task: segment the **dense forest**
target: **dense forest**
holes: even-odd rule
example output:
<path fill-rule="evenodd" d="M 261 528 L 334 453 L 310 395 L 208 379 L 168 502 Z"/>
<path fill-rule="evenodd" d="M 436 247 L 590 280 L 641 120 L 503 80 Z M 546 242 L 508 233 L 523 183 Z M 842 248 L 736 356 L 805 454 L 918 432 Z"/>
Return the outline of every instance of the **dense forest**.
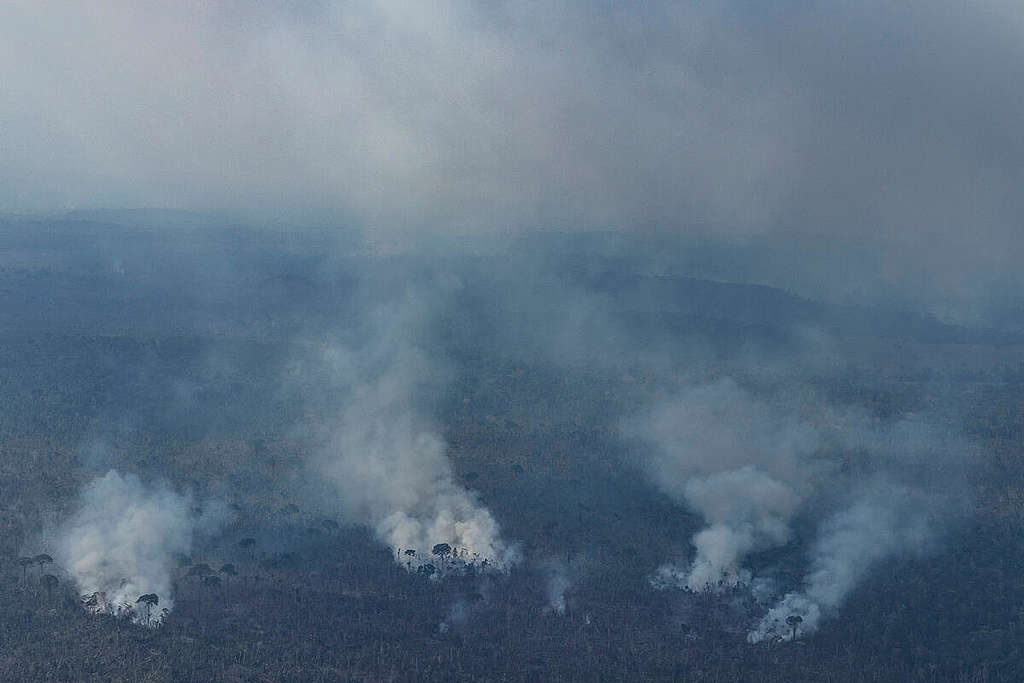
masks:
<path fill-rule="evenodd" d="M 101 212 L 1 220 L 0 453 L 0 677 L 6 680 L 273 681 L 394 680 L 1017 681 L 1024 670 L 1024 403 L 1024 334 L 1010 326 L 956 324 L 904 308 L 818 301 L 769 286 L 692 277 L 685 261 L 651 273 L 646 252 L 609 248 L 605 234 L 561 234 L 510 239 L 494 249 L 379 251 L 337 232 L 244 226 L 174 213 Z"/>
<path fill-rule="evenodd" d="M 299 0 L 6 0 L 0 3 L 0 681 L 237 682 L 566 681 L 1017 683 L 1024 679 L 1024 15 L 1021 0 L 831 1 Z"/>

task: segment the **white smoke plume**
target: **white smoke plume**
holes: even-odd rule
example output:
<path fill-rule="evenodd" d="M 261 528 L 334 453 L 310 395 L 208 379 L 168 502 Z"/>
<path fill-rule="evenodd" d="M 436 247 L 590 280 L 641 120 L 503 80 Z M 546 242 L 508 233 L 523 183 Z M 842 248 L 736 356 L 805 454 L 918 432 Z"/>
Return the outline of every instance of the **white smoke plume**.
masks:
<path fill-rule="evenodd" d="M 787 640 L 817 631 L 822 618 L 834 612 L 870 569 L 880 561 L 905 550 L 915 551 L 927 546 L 932 531 L 929 516 L 937 503 L 920 492 L 904 486 L 880 484 L 866 493 L 851 506 L 838 512 L 822 524 L 810 554 L 811 561 L 803 590 L 786 594 L 748 635 L 748 641 L 754 643 L 769 639 Z M 800 617 L 796 631 L 786 621 L 793 616 Z"/>
<path fill-rule="evenodd" d="M 552 562 L 547 567 L 548 579 L 546 587 L 546 592 L 548 600 L 548 606 L 552 612 L 560 616 L 565 614 L 567 606 L 566 592 L 572 587 L 573 581 L 564 565 L 558 562 Z"/>
<path fill-rule="evenodd" d="M 705 385 L 685 389 L 625 425 L 626 434 L 642 437 L 650 448 L 648 468 L 657 486 L 703 517 L 706 526 L 691 538 L 696 554 L 689 566 L 663 565 L 651 579 L 654 586 L 702 591 L 756 583 L 757 576 L 743 563 L 752 553 L 787 544 L 792 537 L 792 519 L 813 499 L 815 513 L 824 516 L 810 549 L 809 565 L 802 590 L 786 594 L 748 635 L 751 643 L 814 632 L 823 618 L 832 615 L 873 566 L 888 557 L 924 551 L 934 535 L 940 510 L 952 513 L 967 500 L 959 490 L 966 443 L 917 415 L 886 422 L 855 409 L 839 410 L 810 401 L 787 408 L 771 407 L 727 378 Z M 799 616 L 796 632 L 787 618 Z"/>
<path fill-rule="evenodd" d="M 816 539 L 810 551 L 810 565 L 801 591 L 785 594 L 768 612 L 746 638 L 753 643 L 769 640 L 787 640 L 816 632 L 824 618 L 836 612 L 850 593 L 873 566 L 889 557 L 904 553 L 918 553 L 928 548 L 935 532 L 935 513 L 944 503 L 916 487 L 879 481 L 860 494 L 856 502 L 825 520 L 819 527 Z M 785 621 L 792 616 L 800 617 L 796 631 Z"/>
<path fill-rule="evenodd" d="M 785 544 L 791 538 L 790 521 L 807 491 L 811 470 L 807 463 L 822 441 L 817 431 L 805 422 L 788 415 L 778 414 L 728 378 L 706 385 L 688 388 L 626 424 L 625 433 L 645 439 L 653 446 L 648 464 L 649 472 L 658 487 L 702 516 L 708 525 L 691 539 L 697 554 L 688 569 L 667 565 L 659 569 L 653 580 L 656 585 L 704 590 L 736 585 L 750 577 L 741 564 L 749 553 Z"/>
<path fill-rule="evenodd" d="M 400 565 L 415 567 L 431 562 L 439 569 L 471 562 L 499 569 L 517 561 L 517 548 L 504 543 L 497 521 L 474 493 L 462 487 L 456 480 L 442 436 L 420 408 L 424 378 L 433 373 L 424 353 L 400 338 L 409 331 L 400 324 L 385 331 L 372 350 L 357 354 L 346 348 L 332 347 L 327 352 L 328 365 L 347 390 L 335 425 L 318 461 L 318 471 L 335 487 L 349 519 L 372 527 L 381 541 L 390 547 Z M 444 557 L 433 557 L 430 552 L 438 544 L 449 544 L 453 553 Z"/>
<path fill-rule="evenodd" d="M 139 596 L 156 593 L 160 605 L 152 611 L 150 623 L 156 623 L 161 619 L 162 609 L 173 609 L 172 578 L 175 554 L 190 554 L 194 535 L 200 528 L 217 526 L 221 513 L 219 509 L 195 513 L 189 499 L 175 492 L 165 484 L 146 486 L 134 475 L 112 471 L 94 480 L 82 491 L 78 509 L 52 535 L 56 561 L 67 570 L 80 592 L 86 595 L 98 594 L 93 609 L 131 613 L 136 621 L 145 621 L 145 609 L 135 610 Z"/>

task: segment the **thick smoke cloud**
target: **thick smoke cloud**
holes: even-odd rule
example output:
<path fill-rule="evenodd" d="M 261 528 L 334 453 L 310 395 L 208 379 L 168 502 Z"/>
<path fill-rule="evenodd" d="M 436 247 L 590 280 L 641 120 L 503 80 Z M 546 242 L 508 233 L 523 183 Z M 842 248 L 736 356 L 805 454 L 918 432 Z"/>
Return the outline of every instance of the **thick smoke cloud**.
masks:
<path fill-rule="evenodd" d="M 629 12 L 556 3 L 542 8 L 516 2 L 487 6 L 456 0 L 429 7 L 400 0 L 370 2 L 262 3 L 258 6 L 232 2 L 60 4 L 43 11 L 28 3 L 9 5 L 1 16 L 10 64 L 37 65 L 31 75 L 13 68 L 2 74 L 10 86 L 0 106 L 14 124 L 2 177 L 14 183 L 1 203 L 14 210 L 100 204 L 275 210 L 302 209 L 354 217 L 376 229 L 499 230 L 548 224 L 639 225 L 693 210 L 746 224 L 780 192 L 773 181 L 786 154 L 779 147 L 789 128 L 782 96 L 744 66 L 757 61 L 747 42 L 720 51 L 715 45 L 730 38 L 719 16 L 702 9 L 654 6 Z M 720 58 L 723 74 L 701 74 L 705 57 Z"/>
<path fill-rule="evenodd" d="M 902 295 L 941 314 L 983 296 L 1008 298 L 1021 255 L 1019 186 L 1024 147 L 1013 132 L 1024 115 L 1024 96 L 1010 85 L 1024 78 L 1019 10 L 1015 2 L 849 3 L 646 3 L 619 7 L 609 4 L 444 1 L 429 8 L 407 1 L 236 3 L 214 2 L 5 3 L 0 10 L 0 149 L 0 210 L 21 211 L 124 205 L 241 210 L 258 217 L 292 215 L 360 226 L 376 237 L 419 230 L 456 234 L 556 228 L 701 233 L 767 245 L 788 262 L 769 276 L 810 292 L 849 297 Z"/>
<path fill-rule="evenodd" d="M 661 567 L 656 580 L 660 583 L 675 583 L 699 591 L 750 579 L 741 562 L 749 553 L 785 544 L 791 538 L 790 521 L 806 492 L 811 459 L 823 440 L 811 426 L 779 413 L 755 398 L 728 378 L 710 384 L 689 388 L 653 407 L 649 412 L 626 424 L 626 432 L 656 444 L 647 466 L 655 483 L 664 491 L 702 516 L 708 525 L 692 539 L 698 555 L 686 572 L 671 566 Z"/>
<path fill-rule="evenodd" d="M 688 566 L 664 565 L 651 578 L 656 587 L 703 591 L 760 585 L 759 568 L 749 562 L 759 552 L 783 546 L 794 540 L 794 521 L 821 519 L 808 552 L 809 564 L 802 589 L 782 596 L 748 637 L 751 642 L 793 636 L 787 617 L 800 616 L 800 633 L 816 631 L 822 618 L 835 613 L 846 597 L 876 564 L 888 558 L 924 552 L 949 519 L 963 514 L 965 504 L 958 475 L 967 460 L 967 447 L 955 435 L 943 434 L 928 418 L 910 415 L 881 421 L 858 410 L 799 403 L 787 406 L 777 395 L 771 402 L 758 398 L 729 378 L 687 388 L 660 401 L 624 425 L 624 432 L 647 446 L 646 467 L 656 486 L 702 517 L 705 526 L 693 536 L 694 557 Z"/>
<path fill-rule="evenodd" d="M 190 500 L 164 484 L 145 486 L 136 476 L 112 471 L 92 481 L 82 492 L 77 510 L 52 533 L 56 562 L 68 572 L 81 593 L 97 598 L 90 606 L 97 611 L 130 612 L 136 620 L 145 620 L 145 609 L 134 611 L 139 596 L 155 593 L 159 599 L 159 608 L 170 610 L 174 606 L 173 575 L 176 555 L 189 555 L 197 533 L 211 533 L 224 522 L 226 513 L 222 506 L 212 504 L 196 510 Z M 161 614 L 155 608 L 149 618 L 154 621 L 161 619 Z"/>
<path fill-rule="evenodd" d="M 933 514 L 938 509 L 939 501 L 926 499 L 921 491 L 904 486 L 880 483 L 862 495 L 853 505 L 836 513 L 822 523 L 810 554 L 811 562 L 802 591 L 788 593 L 772 607 L 757 626 L 747 636 L 752 644 L 771 638 L 791 640 L 795 632 L 787 625 L 787 619 L 793 616 L 800 617 L 799 632 L 809 633 L 817 630 L 823 616 L 835 613 L 846 597 L 873 566 L 882 560 L 899 553 L 916 552 L 927 547 L 935 532 Z"/>
<path fill-rule="evenodd" d="M 324 348 L 322 363 L 338 390 L 337 423 L 328 425 L 329 437 L 314 462 L 314 469 L 336 488 L 334 492 L 349 521 L 370 526 L 403 566 L 450 562 L 475 562 L 499 569 L 517 561 L 517 549 L 503 541 L 498 523 L 476 495 L 458 484 L 437 425 L 427 416 L 424 397 L 437 374 L 424 352 L 412 343 L 419 306 L 427 304 L 421 299 L 411 298 L 401 303 L 377 308 L 370 324 L 372 331 L 364 345 L 355 350 L 336 344 Z M 435 545 L 448 543 L 454 554 L 441 562 L 430 554 Z"/>
<path fill-rule="evenodd" d="M 371 0 L 360 2 L 14 2 L 0 5 L 0 213 L 137 206 L 219 210 L 215 220 L 143 226 L 140 213 L 120 235 L 148 234 L 146 247 L 72 228 L 86 247 L 26 256 L 8 248 L 2 265 L 31 270 L 58 257 L 104 279 L 55 280 L 51 324 L 63 332 L 90 309 L 139 333 L 141 322 L 231 337 L 243 330 L 278 339 L 317 338 L 303 378 L 317 395 L 319 438 L 310 467 L 348 520 L 369 526 L 394 553 L 414 550 L 424 563 L 437 542 L 503 567 L 516 557 L 489 508 L 458 480 L 429 397 L 444 383 L 444 344 L 423 331 L 443 308 L 432 302 L 343 301 L 351 261 L 402 252 L 413 270 L 454 266 L 475 274 L 478 291 L 464 292 L 447 332 L 512 357 L 608 373 L 689 376 L 623 423 L 656 487 L 700 518 L 692 562 L 658 569 L 656 584 L 700 590 L 758 582 L 758 553 L 799 543 L 808 555 L 804 581 L 775 602 L 749 639 L 790 637 L 784 619 L 800 615 L 803 633 L 817 628 L 880 561 L 925 547 L 956 488 L 958 442 L 932 426 L 949 418 L 878 417 L 816 399 L 801 383 L 868 337 L 887 337 L 868 306 L 902 304 L 958 322 L 1021 329 L 1024 138 L 1015 134 L 1024 115 L 1024 62 L 1018 3 L 747 3 L 568 3 Z M 154 591 L 170 607 L 170 554 L 189 546 L 198 523 L 183 496 L 112 473 L 88 487 L 80 511 L 61 530 L 58 556 L 84 592 L 106 592 L 112 605 Z M 795 326 L 843 326 L 844 311 L 818 302 L 862 305 L 834 351 L 786 359 Z M 743 335 L 768 328 L 778 355 L 746 364 Z M 816 300 L 795 302 L 779 292 L 687 284 L 686 277 L 780 286 Z M 742 381 L 794 369 L 795 401 Z M 196 383 L 173 380 L 177 413 L 200 413 Z M 680 340 L 679 329 L 724 320 L 715 339 Z M 554 571 L 548 589 L 552 609 L 564 610 L 567 573 Z M 578 253 L 562 232 L 597 231 L 594 252 Z M 320 334 L 364 315 L 374 310 L 367 328 Z M 216 232 L 236 219 L 268 230 Z M 315 224 L 316 234 L 278 231 L 296 223 Z M 942 331 L 922 325 L 918 342 Z M 310 238 L 317 254 L 299 253 Z"/>

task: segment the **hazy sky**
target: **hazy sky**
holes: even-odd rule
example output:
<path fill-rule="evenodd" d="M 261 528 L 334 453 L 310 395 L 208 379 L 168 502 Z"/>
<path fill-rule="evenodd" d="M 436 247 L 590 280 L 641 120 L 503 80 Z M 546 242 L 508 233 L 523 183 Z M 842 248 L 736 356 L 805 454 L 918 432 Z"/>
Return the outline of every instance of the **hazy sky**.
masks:
<path fill-rule="evenodd" d="M 1024 251 L 1024 6 L 1017 0 L 873 2 L 529 2 L 407 2 L 192 1 L 14 2 L 0 4 L 0 211 L 19 212 L 94 207 L 146 206 L 335 216 L 372 231 L 500 232 L 528 228 L 703 231 L 735 239 L 813 234 L 876 243 L 914 257 L 909 267 L 929 273 L 1013 271 Z"/>

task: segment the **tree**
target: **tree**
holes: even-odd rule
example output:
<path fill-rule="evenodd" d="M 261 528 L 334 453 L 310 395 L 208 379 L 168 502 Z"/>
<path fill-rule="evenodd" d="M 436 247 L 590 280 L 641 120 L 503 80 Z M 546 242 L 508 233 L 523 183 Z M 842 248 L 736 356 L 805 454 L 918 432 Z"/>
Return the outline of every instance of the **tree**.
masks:
<path fill-rule="evenodd" d="M 450 545 L 447 543 L 440 543 L 433 546 L 432 553 L 440 558 L 441 562 L 442 571 L 444 570 L 445 560 L 452 550 Z"/>
<path fill-rule="evenodd" d="M 412 560 L 416 554 L 416 549 L 406 549 L 403 554 L 406 556 L 407 568 L 411 572 L 411 564 Z"/>
<path fill-rule="evenodd" d="M 213 569 L 206 563 L 202 563 L 191 566 L 187 574 L 189 577 L 194 576 L 205 577 L 214 573 Z"/>
<path fill-rule="evenodd" d="M 158 595 L 154 593 L 141 595 L 137 600 L 136 604 L 142 603 L 146 605 L 147 609 L 146 618 L 148 624 L 150 620 L 151 608 L 159 603 L 159 599 Z"/>
<path fill-rule="evenodd" d="M 17 561 L 23 570 L 23 580 L 27 579 L 27 567 L 35 563 L 34 558 L 28 557 L 19 557 Z"/>
<path fill-rule="evenodd" d="M 46 574 L 41 577 L 41 584 L 47 589 L 48 596 L 52 595 L 53 588 L 56 588 L 59 583 L 58 578 L 54 575 L 50 574 Z"/>
<path fill-rule="evenodd" d="M 52 557 L 47 554 L 43 553 L 37 555 L 32 558 L 33 562 L 39 565 L 41 575 L 42 567 L 46 564 L 52 564 L 54 561 Z"/>
<path fill-rule="evenodd" d="M 801 616 L 797 615 L 791 615 L 787 617 L 786 622 L 788 625 L 792 627 L 792 640 L 796 639 L 797 630 L 798 626 L 803 620 Z"/>
<path fill-rule="evenodd" d="M 255 538 L 247 537 L 241 539 L 238 544 L 240 548 L 247 551 L 251 557 L 256 542 Z"/>

